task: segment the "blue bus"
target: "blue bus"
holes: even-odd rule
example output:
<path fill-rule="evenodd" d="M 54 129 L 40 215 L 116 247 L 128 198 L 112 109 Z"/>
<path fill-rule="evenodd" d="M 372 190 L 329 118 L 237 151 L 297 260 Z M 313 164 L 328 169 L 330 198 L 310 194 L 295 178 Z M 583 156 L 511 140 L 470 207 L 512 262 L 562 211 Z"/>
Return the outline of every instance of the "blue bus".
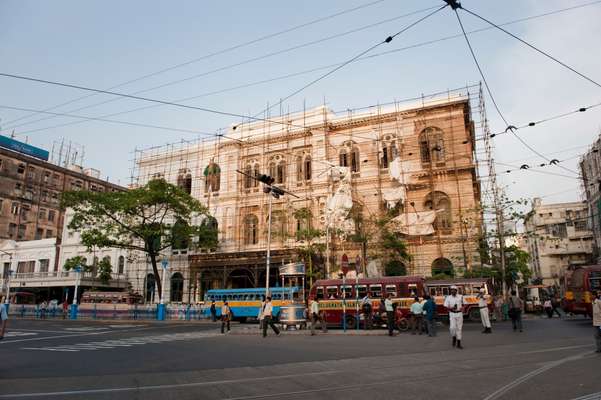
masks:
<path fill-rule="evenodd" d="M 224 301 L 228 301 L 232 314 L 232 320 L 243 322 L 250 318 L 257 318 L 261 304 L 262 298 L 265 294 L 265 288 L 246 288 L 244 289 L 212 289 L 207 291 L 204 298 L 204 315 L 210 318 L 210 309 L 211 301 L 215 300 L 217 317 L 221 317 L 221 309 Z M 272 299 L 274 317 L 278 319 L 280 306 L 289 304 L 296 300 L 300 300 L 301 292 L 301 287 L 274 287 L 270 289 Z"/>

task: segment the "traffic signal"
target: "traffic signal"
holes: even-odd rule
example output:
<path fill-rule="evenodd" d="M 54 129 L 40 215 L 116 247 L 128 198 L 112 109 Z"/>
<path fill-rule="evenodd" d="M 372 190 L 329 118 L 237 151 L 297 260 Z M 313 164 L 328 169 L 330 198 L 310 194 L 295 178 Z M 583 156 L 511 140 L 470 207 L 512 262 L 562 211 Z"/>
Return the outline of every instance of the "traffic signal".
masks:
<path fill-rule="evenodd" d="M 271 177 L 271 176 L 263 174 L 260 174 L 257 178 L 259 181 L 267 185 L 271 185 L 275 182 L 275 178 Z"/>

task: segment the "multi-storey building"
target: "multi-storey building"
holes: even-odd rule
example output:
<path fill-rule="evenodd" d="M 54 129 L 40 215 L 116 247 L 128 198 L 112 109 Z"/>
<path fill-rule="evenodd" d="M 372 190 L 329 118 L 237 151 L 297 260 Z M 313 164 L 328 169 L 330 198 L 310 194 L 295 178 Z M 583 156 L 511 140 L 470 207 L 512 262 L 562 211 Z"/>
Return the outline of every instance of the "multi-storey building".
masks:
<path fill-rule="evenodd" d="M 530 263 L 534 278 L 540 278 L 545 285 L 560 287 L 568 267 L 590 263 L 592 256 L 592 250 L 593 236 L 590 228 L 588 211 L 585 203 L 579 202 L 560 203 L 543 205 L 541 198 L 534 198 L 532 208 L 525 220 L 525 235 L 530 256 Z"/>
<path fill-rule="evenodd" d="M 475 151 L 476 142 L 470 95 L 467 90 L 409 104 L 399 104 L 335 113 L 324 106 L 303 112 L 232 125 L 228 132 L 211 141 L 183 142 L 136 153 L 133 185 L 138 186 L 156 178 L 162 178 L 183 188 L 207 206 L 219 230 L 219 248 L 211 252 L 194 252 L 190 249 L 174 249 L 169 264 L 179 289 L 183 280 L 184 301 L 194 301 L 207 289 L 213 287 L 247 287 L 264 286 L 267 237 L 268 199 L 253 176 L 268 174 L 275 179 L 275 184 L 292 193 L 273 200 L 271 247 L 271 266 L 297 259 L 297 248 L 306 244 L 295 237 L 295 232 L 309 226 L 325 230 L 328 199 L 340 193 L 342 185 L 347 185 L 353 202 L 347 218 L 355 229 L 362 230 L 386 213 L 396 215 L 397 227 L 404 235 L 411 257 L 406 266 L 409 274 L 423 275 L 460 273 L 464 269 L 480 264 L 478 246 L 481 236 L 480 186 Z M 321 257 L 316 267 L 335 275 L 342 262 L 348 261 L 351 271 L 357 262 L 363 272 L 382 273 L 375 244 L 353 242 L 352 235 L 344 239 L 333 226 L 329 236 L 315 239 L 328 247 L 329 263 Z M 147 263 L 138 267 L 137 277 L 131 277 L 148 298 L 154 294 L 152 270 Z M 271 282 L 277 282 L 277 268 L 271 268 Z M 341 175 L 338 166 L 346 167 L 347 176 Z M 164 286 L 168 290 L 174 286 L 166 282 Z"/>
<path fill-rule="evenodd" d="M 74 164 L 67 169 L 46 161 L 48 152 L 3 136 L 0 141 L 0 239 L 7 239 L 17 241 L 24 241 L 56 238 L 59 246 L 64 224 L 64 214 L 60 207 L 60 196 L 62 192 L 72 190 L 108 191 L 125 190 L 124 188 L 100 179 L 100 172 L 93 169 L 84 169 Z M 49 267 L 53 271 L 57 271 L 59 267 L 57 262 Z"/>
<path fill-rule="evenodd" d="M 590 218 L 590 224 L 592 229 L 594 242 L 593 251 L 593 258 L 597 263 L 601 262 L 601 153 L 601 134 L 587 152 L 582 157 L 579 165 L 583 182 L 583 189 Z"/>

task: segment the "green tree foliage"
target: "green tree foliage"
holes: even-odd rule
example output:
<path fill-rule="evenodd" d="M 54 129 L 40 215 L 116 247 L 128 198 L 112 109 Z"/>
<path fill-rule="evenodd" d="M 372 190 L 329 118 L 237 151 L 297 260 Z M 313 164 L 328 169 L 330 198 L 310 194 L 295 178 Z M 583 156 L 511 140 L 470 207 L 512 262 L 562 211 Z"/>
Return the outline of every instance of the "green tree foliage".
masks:
<path fill-rule="evenodd" d="M 90 249 L 95 246 L 102 248 L 111 247 L 139 251 L 147 254 L 150 259 L 159 294 L 162 286 L 161 277 L 156 263 L 163 251 L 174 245 L 202 248 L 213 248 L 216 244 L 216 235 L 207 234 L 207 227 L 201 228 L 192 224 L 192 218 L 209 215 L 206 208 L 199 202 L 177 186 L 167 183 L 163 178 L 151 181 L 142 187 L 123 192 L 100 192 L 80 191 L 64 192 L 61 198 L 61 206 L 65 208 L 69 207 L 74 210 L 74 215 L 68 226 L 69 229 L 81 232 L 81 242 Z"/>
<path fill-rule="evenodd" d="M 104 257 L 98 264 L 98 277 L 101 282 L 106 285 L 108 284 L 111 278 L 112 270 L 112 266 L 110 262 L 108 257 Z"/>
<path fill-rule="evenodd" d="M 396 259 L 392 259 L 385 264 L 385 274 L 388 276 L 403 276 L 407 274 L 406 266 L 400 261 Z"/>
<path fill-rule="evenodd" d="M 522 250 L 516 246 L 514 245 L 505 248 L 506 267 L 505 280 L 506 284 L 510 287 L 514 286 L 521 277 L 524 282 L 528 282 L 531 277 L 532 273 L 528 265 L 528 263 L 530 256 L 526 251 Z"/>
<path fill-rule="evenodd" d="M 69 271 L 73 270 L 76 266 L 81 266 L 81 271 L 84 272 L 88 272 L 92 271 L 92 266 L 90 266 L 86 265 L 86 259 L 82 256 L 76 256 L 70 258 L 66 260 L 63 266 L 64 271 Z"/>

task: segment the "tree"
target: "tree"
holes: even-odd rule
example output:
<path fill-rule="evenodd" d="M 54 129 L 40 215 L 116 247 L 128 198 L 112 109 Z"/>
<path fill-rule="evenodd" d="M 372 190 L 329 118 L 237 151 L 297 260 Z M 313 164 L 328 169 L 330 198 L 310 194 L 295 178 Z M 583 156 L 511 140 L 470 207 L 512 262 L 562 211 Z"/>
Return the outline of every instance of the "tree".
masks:
<path fill-rule="evenodd" d="M 92 271 L 92 266 L 90 266 L 86 265 L 86 259 L 82 256 L 76 256 L 70 258 L 66 260 L 64 266 L 63 264 L 63 269 L 66 271 L 70 271 L 74 269 L 75 267 L 79 266 L 82 268 L 82 272 L 88 272 Z"/>
<path fill-rule="evenodd" d="M 99 262 L 98 267 L 98 277 L 103 284 L 108 285 L 109 282 L 111 278 L 112 270 L 112 266 L 108 257 L 105 257 Z"/>
<path fill-rule="evenodd" d="M 67 227 L 72 230 L 81 231 L 81 242 L 90 249 L 95 246 L 99 248 L 118 248 L 144 252 L 150 259 L 158 291 L 161 293 L 162 284 L 156 260 L 163 255 L 162 251 L 173 246 L 182 246 L 202 248 L 213 248 L 216 244 L 216 235 L 207 233 L 208 228 L 192 224 L 194 220 L 210 217 L 206 208 L 186 192 L 162 179 L 154 179 L 142 187 L 123 192 L 102 192 L 80 191 L 63 192 L 60 205 L 64 208 L 71 207 L 75 212 Z"/>
<path fill-rule="evenodd" d="M 528 263 L 530 256 L 526 251 L 522 250 L 516 246 L 514 245 L 505 248 L 506 265 L 505 282 L 509 287 L 513 287 L 521 277 L 524 282 L 528 282 L 531 277 L 532 273 L 529 267 Z"/>
<path fill-rule="evenodd" d="M 322 277 L 321 271 L 314 270 L 314 262 L 317 257 L 321 255 L 325 249 L 325 245 L 315 241 L 317 240 L 325 235 L 324 230 L 314 229 L 312 226 L 312 214 L 309 208 L 302 208 L 294 211 L 293 216 L 297 220 L 298 226 L 296 233 L 296 240 L 305 244 L 296 248 L 296 252 L 300 259 L 304 261 L 308 268 L 308 270 L 306 274 L 309 279 L 309 285 L 312 286 L 314 279 L 318 279 Z"/>
<path fill-rule="evenodd" d="M 407 274 L 406 263 L 412 258 L 408 251 L 407 245 L 400 233 L 391 231 L 389 224 L 392 218 L 398 215 L 398 209 L 388 210 L 385 216 L 371 220 L 371 230 L 366 225 L 365 234 L 365 241 L 369 243 L 371 250 L 377 252 L 373 255 L 382 259 L 384 266 L 385 274 L 391 276 L 401 276 Z"/>

